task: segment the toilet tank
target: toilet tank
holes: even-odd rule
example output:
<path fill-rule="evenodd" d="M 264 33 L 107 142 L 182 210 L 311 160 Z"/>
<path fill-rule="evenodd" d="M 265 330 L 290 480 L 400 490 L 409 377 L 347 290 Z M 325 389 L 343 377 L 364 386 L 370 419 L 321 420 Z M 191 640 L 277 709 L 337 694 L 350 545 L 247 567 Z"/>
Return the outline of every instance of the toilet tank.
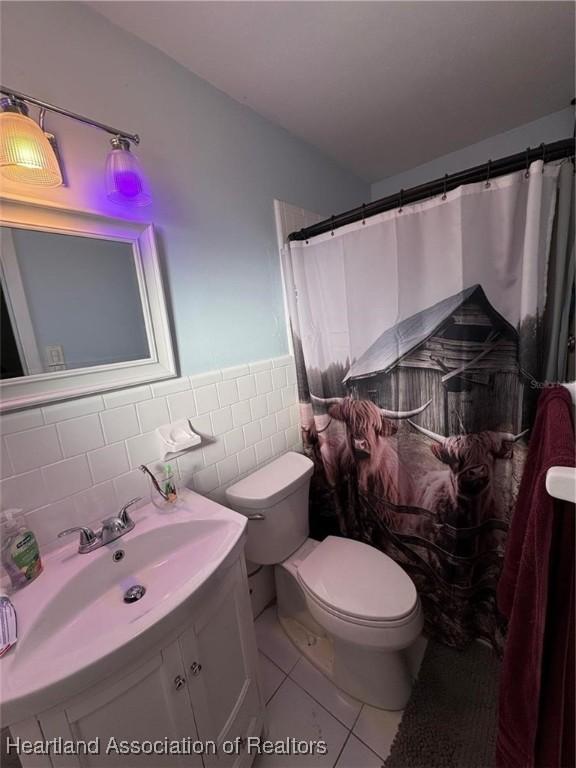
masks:
<path fill-rule="evenodd" d="M 289 452 L 226 489 L 227 500 L 233 509 L 249 518 L 245 555 L 248 560 L 257 564 L 268 565 L 280 563 L 292 554 L 306 539 L 309 531 L 308 512 L 309 487 L 313 469 L 313 462 L 303 455 L 293 452 Z"/>

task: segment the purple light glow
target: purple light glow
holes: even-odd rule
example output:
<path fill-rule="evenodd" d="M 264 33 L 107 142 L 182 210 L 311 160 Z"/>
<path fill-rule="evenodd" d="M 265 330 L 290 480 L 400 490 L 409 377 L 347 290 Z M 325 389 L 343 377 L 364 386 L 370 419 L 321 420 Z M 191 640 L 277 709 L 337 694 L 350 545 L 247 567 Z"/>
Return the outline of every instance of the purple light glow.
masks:
<path fill-rule="evenodd" d="M 151 197 L 146 180 L 140 168 L 138 160 L 128 149 L 112 149 L 108 156 L 106 166 L 106 192 L 109 199 L 116 203 L 126 203 L 138 206 L 148 205 L 151 201 Z"/>
<path fill-rule="evenodd" d="M 120 171 L 115 174 L 115 184 L 118 191 L 124 197 L 132 199 L 137 197 L 143 190 L 141 181 L 138 175 L 131 171 Z"/>

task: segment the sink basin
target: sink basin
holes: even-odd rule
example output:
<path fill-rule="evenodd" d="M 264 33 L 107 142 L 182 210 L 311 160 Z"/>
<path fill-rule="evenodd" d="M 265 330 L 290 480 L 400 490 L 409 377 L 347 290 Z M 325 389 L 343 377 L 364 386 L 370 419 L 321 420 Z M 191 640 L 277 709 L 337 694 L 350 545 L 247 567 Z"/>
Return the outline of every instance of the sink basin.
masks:
<path fill-rule="evenodd" d="M 44 557 L 45 571 L 36 581 L 12 596 L 18 619 L 18 644 L 0 661 L 2 723 L 10 724 L 76 693 L 101 678 L 132 663 L 163 636 L 168 636 L 189 612 L 192 601 L 211 577 L 243 546 L 246 518 L 191 491 L 184 491 L 177 508 L 168 513 L 159 513 L 151 504 L 134 512 L 135 528 L 123 537 L 91 553 L 78 555 L 76 541 Z M 130 603 L 124 601 L 125 591 L 136 585 L 144 586 L 146 592 L 138 601 Z"/>

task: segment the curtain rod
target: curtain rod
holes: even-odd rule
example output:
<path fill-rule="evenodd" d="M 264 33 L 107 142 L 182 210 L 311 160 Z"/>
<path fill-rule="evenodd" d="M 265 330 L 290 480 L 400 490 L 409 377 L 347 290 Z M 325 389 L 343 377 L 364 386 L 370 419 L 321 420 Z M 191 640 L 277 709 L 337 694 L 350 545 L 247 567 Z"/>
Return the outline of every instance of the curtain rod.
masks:
<path fill-rule="evenodd" d="M 447 174 L 442 178 L 417 186 L 363 205 L 324 220 L 311 226 L 291 233 L 288 237 L 288 241 L 303 241 L 384 212 L 445 193 L 462 185 L 483 181 L 520 170 L 527 169 L 531 162 L 542 159 L 547 162 L 575 156 L 575 141 L 573 137 L 548 144 L 542 144 L 536 148 L 528 148 L 523 152 L 485 163 L 454 174 Z"/>
<path fill-rule="evenodd" d="M 42 110 L 50 111 L 67 117 L 102 130 L 112 135 L 127 139 L 135 144 L 139 144 L 140 140 L 139 135 L 129 133 L 91 119 L 79 114 L 26 95 L 17 91 L 5 87 L 0 84 L 0 93 L 24 102 L 37 106 Z"/>

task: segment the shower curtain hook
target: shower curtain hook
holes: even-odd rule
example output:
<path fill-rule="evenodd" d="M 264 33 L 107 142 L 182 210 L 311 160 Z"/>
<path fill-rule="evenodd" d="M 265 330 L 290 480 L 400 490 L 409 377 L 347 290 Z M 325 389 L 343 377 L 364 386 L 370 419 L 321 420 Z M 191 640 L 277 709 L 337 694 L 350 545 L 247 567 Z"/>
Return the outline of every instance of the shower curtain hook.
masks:
<path fill-rule="evenodd" d="M 542 151 L 542 163 L 543 161 L 542 173 L 544 173 L 544 166 L 546 162 L 546 151 L 547 147 L 545 143 L 541 143 L 540 147 Z"/>
<path fill-rule="evenodd" d="M 485 188 L 490 188 L 491 186 L 491 180 L 490 182 L 491 174 L 491 164 L 492 162 L 490 158 L 487 163 L 487 173 L 485 185 Z"/>
<path fill-rule="evenodd" d="M 333 238 L 334 234 L 334 223 L 335 217 L 333 214 L 331 217 L 332 228 L 331 231 L 331 235 Z"/>
<path fill-rule="evenodd" d="M 401 214 L 403 210 L 403 195 L 404 191 L 405 190 L 401 189 L 399 195 L 399 204 L 398 213 Z"/>
<path fill-rule="evenodd" d="M 365 210 L 366 206 L 365 203 L 362 203 L 362 225 L 364 226 L 366 222 L 365 221 Z"/>
<path fill-rule="evenodd" d="M 530 147 L 528 147 L 527 146 L 525 155 L 526 159 L 525 164 L 525 171 L 524 176 L 527 180 L 530 177 L 529 166 L 530 165 L 529 158 Z"/>
<path fill-rule="evenodd" d="M 443 185 L 443 189 L 442 200 L 446 200 L 447 198 L 447 187 L 448 173 L 444 175 Z"/>

